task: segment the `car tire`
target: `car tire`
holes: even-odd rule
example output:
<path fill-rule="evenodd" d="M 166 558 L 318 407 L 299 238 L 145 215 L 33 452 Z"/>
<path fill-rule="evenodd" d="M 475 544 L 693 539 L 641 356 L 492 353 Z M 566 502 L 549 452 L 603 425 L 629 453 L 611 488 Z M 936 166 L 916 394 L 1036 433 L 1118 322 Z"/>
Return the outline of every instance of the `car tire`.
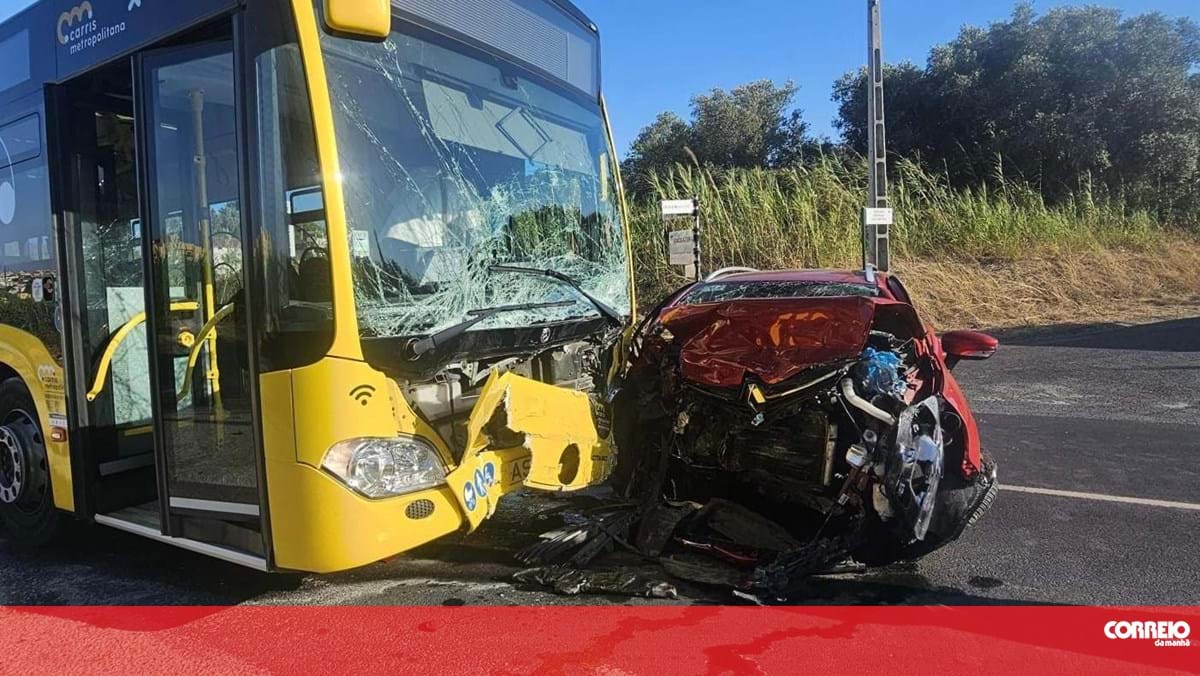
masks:
<path fill-rule="evenodd" d="M 24 384 L 19 378 L 11 377 L 0 382 L 0 523 L 4 528 L 10 544 L 18 548 L 34 548 L 48 543 L 60 533 L 63 518 L 54 506 L 45 438 L 41 429 L 33 400 Z"/>

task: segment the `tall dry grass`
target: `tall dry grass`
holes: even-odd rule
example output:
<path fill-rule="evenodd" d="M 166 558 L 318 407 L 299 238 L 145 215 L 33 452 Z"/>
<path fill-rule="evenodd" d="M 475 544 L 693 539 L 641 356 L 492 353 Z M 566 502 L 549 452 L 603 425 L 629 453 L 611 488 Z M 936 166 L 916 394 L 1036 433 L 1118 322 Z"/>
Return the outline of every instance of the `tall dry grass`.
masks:
<path fill-rule="evenodd" d="M 1176 239 L 1167 238 L 1141 249 L 1099 246 L 1065 249 L 1046 245 L 1014 258 L 970 259 L 934 259 L 908 258 L 900 261 L 894 270 L 901 275 L 924 316 L 939 328 L 996 328 L 1148 321 L 1200 314 L 1200 245 L 1187 236 Z"/>
<path fill-rule="evenodd" d="M 1065 202 L 1051 205 L 1031 186 L 998 177 L 984 188 L 952 188 L 946 178 L 925 171 L 910 161 L 897 164 L 890 192 L 897 219 L 892 231 L 894 267 L 928 304 L 928 312 L 939 319 L 965 325 L 995 326 L 1067 320 L 1064 315 L 1073 311 L 1080 319 L 1096 316 L 1102 297 L 1152 296 L 1165 302 L 1170 294 L 1194 300 L 1200 289 L 1200 246 L 1193 234 L 1161 227 L 1149 213 L 1128 209 L 1120 199 L 1099 197 L 1085 185 Z M 858 266 L 860 260 L 859 217 L 865 186 L 865 167 L 824 160 L 807 167 L 782 170 L 715 171 L 681 166 L 668 173 L 647 177 L 651 195 L 633 205 L 634 256 L 640 297 L 647 304 L 685 282 L 669 263 L 657 199 L 699 198 L 703 214 L 702 250 L 705 270 L 736 264 L 763 269 Z"/>

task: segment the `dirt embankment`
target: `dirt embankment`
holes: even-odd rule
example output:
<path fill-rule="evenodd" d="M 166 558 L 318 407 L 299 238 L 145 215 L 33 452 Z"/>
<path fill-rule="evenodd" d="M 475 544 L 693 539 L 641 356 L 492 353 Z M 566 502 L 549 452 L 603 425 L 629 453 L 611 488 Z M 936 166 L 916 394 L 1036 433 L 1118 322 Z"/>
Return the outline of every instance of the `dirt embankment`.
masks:
<path fill-rule="evenodd" d="M 1071 324 L 1081 325 L 1120 322 L 1135 323 L 1200 315 L 1200 242 L 1183 238 L 1146 250 L 1091 248 L 1078 251 L 1040 249 L 1024 258 L 1005 260 L 899 260 L 894 267 L 913 295 L 923 315 L 942 331 L 955 328 L 1008 328 Z"/>

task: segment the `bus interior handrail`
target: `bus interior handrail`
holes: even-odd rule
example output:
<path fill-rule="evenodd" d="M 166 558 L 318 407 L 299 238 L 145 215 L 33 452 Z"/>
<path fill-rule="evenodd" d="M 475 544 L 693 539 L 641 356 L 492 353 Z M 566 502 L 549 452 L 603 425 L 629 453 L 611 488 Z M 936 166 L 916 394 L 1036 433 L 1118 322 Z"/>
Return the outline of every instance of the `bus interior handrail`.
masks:
<path fill-rule="evenodd" d="M 86 395 L 86 399 L 90 402 L 95 400 L 103 390 L 115 351 L 134 329 L 146 321 L 146 312 L 143 311 L 135 315 L 128 320 L 112 335 L 101 357 L 94 380 L 93 385 Z M 196 301 L 179 301 L 170 304 L 170 310 L 174 312 L 197 311 L 201 305 Z"/>

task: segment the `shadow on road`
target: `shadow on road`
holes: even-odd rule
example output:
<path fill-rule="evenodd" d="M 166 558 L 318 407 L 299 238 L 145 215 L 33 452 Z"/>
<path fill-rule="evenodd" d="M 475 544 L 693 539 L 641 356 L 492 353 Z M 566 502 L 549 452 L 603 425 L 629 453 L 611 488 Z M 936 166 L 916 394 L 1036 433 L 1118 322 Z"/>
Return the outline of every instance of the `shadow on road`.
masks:
<path fill-rule="evenodd" d="M 298 575 L 269 575 L 101 526 L 71 523 L 60 542 L 32 551 L 24 551 L 6 542 L 6 533 L 0 528 L 0 604 L 11 605 L 225 605 L 246 602 L 269 592 L 294 590 L 302 583 Z"/>
<path fill-rule="evenodd" d="M 1026 346 L 1042 346 L 1172 352 L 1200 352 L 1200 316 L 1131 326 L 1110 323 L 1100 324 L 1082 324 L 1032 327 L 996 332 L 1003 345 Z"/>
<path fill-rule="evenodd" d="M 804 590 L 790 597 L 786 603 L 794 605 L 944 605 L 948 606 L 1015 605 L 1052 605 L 1046 602 L 992 595 L 988 596 L 976 594 L 971 590 L 936 584 L 922 575 L 912 564 L 897 564 L 891 567 L 875 570 L 862 575 L 833 578 L 815 577 L 806 584 Z M 969 585 L 978 589 L 994 589 L 993 583 L 1004 584 L 997 580 L 971 578 Z"/>
<path fill-rule="evenodd" d="M 43 607 L 52 615 L 52 607 L 67 605 L 181 605 L 208 606 L 195 617 L 184 615 L 177 619 L 183 624 L 215 611 L 212 607 L 270 599 L 271 603 L 303 598 L 302 603 L 356 603 L 365 599 L 336 593 L 337 588 L 352 589 L 376 581 L 441 578 L 455 585 L 432 585 L 427 593 L 396 600 L 383 591 L 369 602 L 459 605 L 468 602 L 446 596 L 473 583 L 486 583 L 493 589 L 518 569 L 508 551 L 481 552 L 482 548 L 444 545 L 421 548 L 426 557 L 418 566 L 409 565 L 404 557 L 343 573 L 319 577 L 321 586 L 335 593 L 317 598 L 295 594 L 305 583 L 299 575 L 267 575 L 106 528 L 75 525 L 59 545 L 24 554 L 12 552 L 0 534 L 0 604 Z M 1022 600 L 973 593 L 1005 584 L 989 578 L 971 579 L 965 589 L 936 584 L 911 564 L 900 565 L 831 577 L 817 576 L 782 603 L 786 605 L 913 604 L 976 605 L 1030 603 Z M 510 592 L 495 598 L 476 597 L 469 603 L 623 605 L 634 601 L 627 596 L 585 595 L 556 598 L 544 589 L 514 583 Z M 744 604 L 748 602 L 730 594 L 729 590 L 673 580 L 681 591 L 680 599 L 663 603 L 678 605 Z M 141 626 L 143 620 L 133 616 L 114 627 L 129 630 L 170 629 L 166 626 Z"/>

